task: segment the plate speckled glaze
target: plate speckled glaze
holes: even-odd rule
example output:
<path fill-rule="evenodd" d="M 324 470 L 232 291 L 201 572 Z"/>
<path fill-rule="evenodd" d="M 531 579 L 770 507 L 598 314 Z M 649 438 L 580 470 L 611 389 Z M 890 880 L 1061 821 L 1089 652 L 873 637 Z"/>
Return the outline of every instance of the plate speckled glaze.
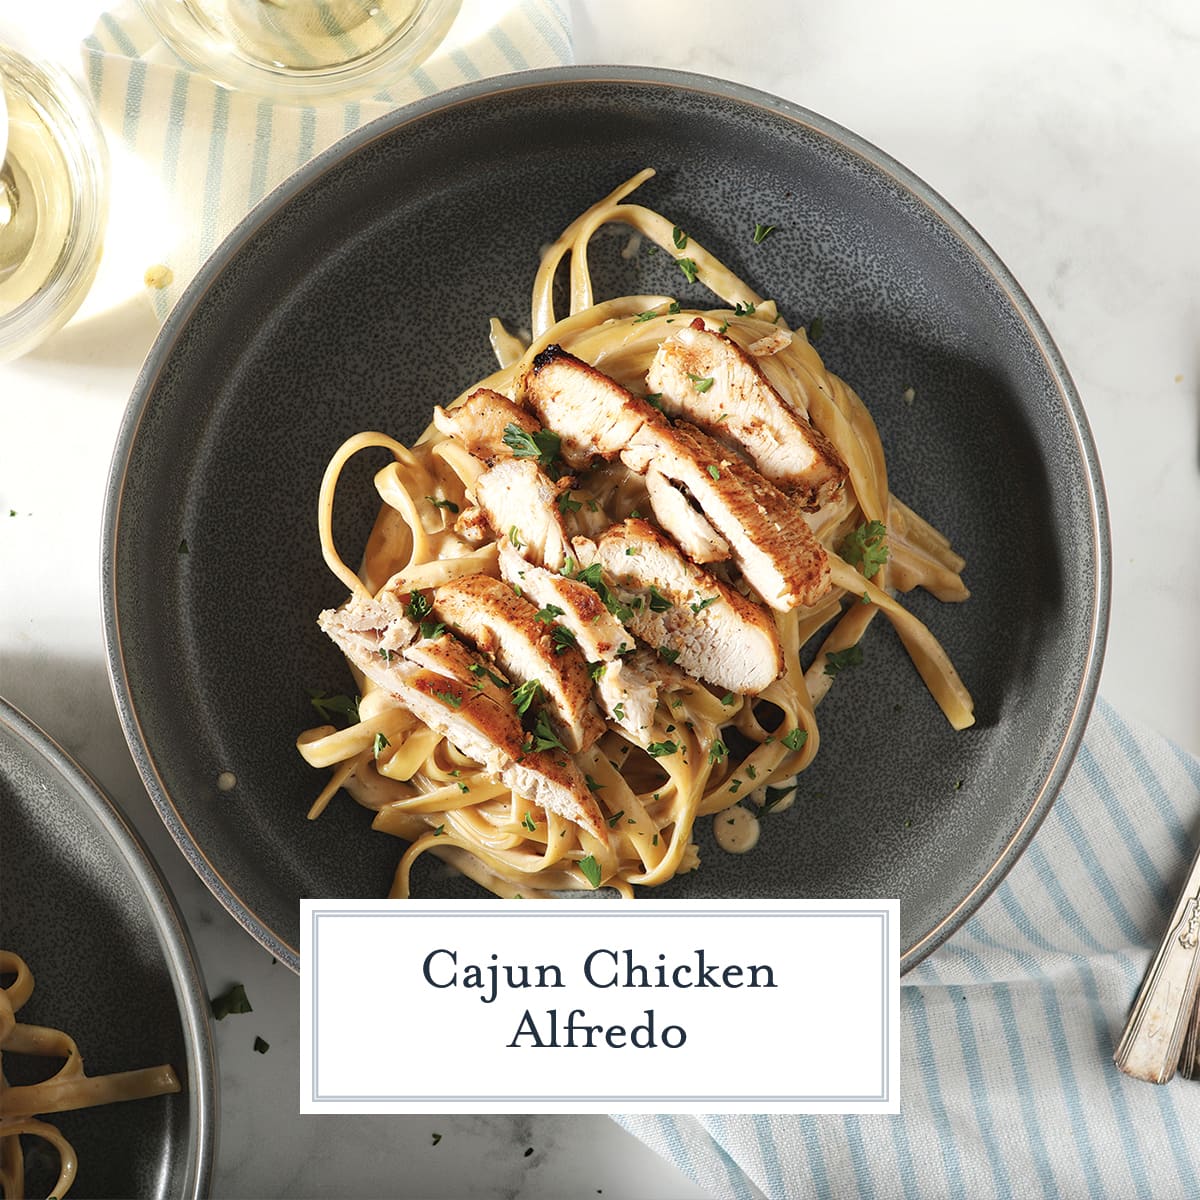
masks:
<path fill-rule="evenodd" d="M 978 724 L 965 734 L 950 730 L 884 620 L 865 639 L 866 667 L 847 673 L 821 708 L 822 748 L 793 809 L 768 819 L 755 853 L 729 857 L 701 836 L 702 869 L 663 888 L 666 896 L 899 896 L 905 970 L 946 937 L 1000 880 L 1032 835 L 1064 778 L 1093 700 L 1108 612 L 1108 534 L 1097 461 L 1080 402 L 1046 329 L 1006 269 L 970 227 L 923 183 L 874 147 L 812 112 L 733 84 L 652 69 L 571 68 L 480 82 L 397 112 L 335 145 L 264 201 L 228 238 L 172 314 L 147 360 L 124 419 L 108 489 L 103 566 L 106 635 L 117 704 L 142 775 L 167 825 L 212 891 L 272 953 L 296 968 L 299 898 L 384 896 L 401 846 L 369 830 L 370 814 L 342 796 L 315 824 L 304 813 L 325 778 L 303 765 L 292 743 L 313 718 L 306 689 L 346 690 L 350 675 L 313 620 L 345 595 L 321 563 L 315 518 L 318 483 L 331 452 L 353 431 L 378 428 L 408 442 L 427 424 L 430 410 L 491 369 L 487 317 L 523 327 L 540 249 L 583 209 L 646 164 L 660 172 L 635 198 L 669 215 L 779 306 L 794 326 L 822 316 L 821 354 L 866 400 L 882 432 L 894 492 L 941 528 L 967 558 L 971 602 L 950 607 L 918 594 L 906 601 L 941 639 L 976 697 Z M 600 238 L 591 257 L 597 295 L 661 291 L 703 306 L 707 292 L 687 284 L 665 254 L 621 257 L 625 234 Z M 342 479 L 334 532 L 352 561 L 377 511 L 369 480 L 384 459 L 363 454 Z M 474 895 L 473 885 L 430 867 L 415 881 L 421 895 Z M 750 236 L 760 220 L 778 227 L 760 246 Z M 215 785 L 224 770 L 238 778 L 228 793 Z"/>
<path fill-rule="evenodd" d="M 19 712 L 0 699 L 0 823 L 4 864 L 0 874 L 1 944 L 24 958 L 34 976 L 34 992 L 17 1019 L 62 1029 L 77 1041 L 88 1075 L 102 1074 L 170 1063 L 181 1080 L 181 1093 L 48 1116 L 73 1144 L 80 1164 L 70 1197 L 139 1197 L 188 1200 L 209 1195 L 217 1120 L 216 1067 L 205 989 L 186 929 L 166 885 L 139 838 L 115 806 L 57 745 Z M 25 1140 L 28 1194 L 47 1195 L 58 1176 L 57 1156 L 40 1141 Z M 10 1082 L 21 1082 L 19 1058 L 5 1063 Z"/>

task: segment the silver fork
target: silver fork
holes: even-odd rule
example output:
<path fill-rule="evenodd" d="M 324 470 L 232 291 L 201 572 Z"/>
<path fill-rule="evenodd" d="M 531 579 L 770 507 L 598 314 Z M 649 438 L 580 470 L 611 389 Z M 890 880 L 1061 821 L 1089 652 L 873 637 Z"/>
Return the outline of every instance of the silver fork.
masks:
<path fill-rule="evenodd" d="M 1125 1073 L 1152 1083 L 1168 1082 L 1179 1067 L 1189 1078 L 1200 1074 L 1200 1013 L 1196 1007 L 1200 988 L 1200 850 L 1193 861 L 1167 929 L 1133 1007 L 1123 1035 L 1114 1055 L 1115 1064 Z"/>

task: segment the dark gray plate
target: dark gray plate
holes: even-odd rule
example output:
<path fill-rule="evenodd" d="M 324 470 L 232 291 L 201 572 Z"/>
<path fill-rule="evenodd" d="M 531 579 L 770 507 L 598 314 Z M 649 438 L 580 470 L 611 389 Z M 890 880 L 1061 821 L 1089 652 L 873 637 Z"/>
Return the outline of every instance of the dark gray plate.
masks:
<path fill-rule="evenodd" d="M 822 749 L 795 808 L 769 821 L 757 852 L 734 859 L 703 843 L 704 868 L 664 888 L 666 896 L 899 896 L 907 968 L 955 928 L 1009 868 L 1046 812 L 1070 762 L 1095 690 L 1108 605 L 1108 540 L 1098 468 L 1080 403 L 1046 330 L 1007 271 L 964 221 L 910 173 L 862 140 L 809 111 L 728 83 L 648 69 L 582 68 L 485 81 L 400 111 L 341 142 L 282 186 L 239 226 L 193 283 L 149 354 L 121 430 L 108 491 L 103 569 L 106 633 L 117 704 L 142 775 L 172 833 L 217 897 L 278 957 L 297 966 L 298 898 L 385 895 L 400 847 L 368 829 L 370 815 L 343 797 L 315 824 L 303 816 L 322 779 L 295 755 L 294 735 L 313 720 L 306 688 L 346 689 L 349 673 L 313 624 L 316 612 L 344 597 L 319 560 L 315 515 L 319 478 L 331 453 L 350 432 L 378 427 L 405 441 L 425 426 L 431 409 L 490 369 L 486 317 L 524 325 L 538 252 L 575 215 L 645 164 L 660 172 L 636 197 L 670 215 L 780 306 L 793 324 L 823 316 L 822 354 L 867 400 L 883 433 L 895 492 L 943 529 L 970 560 L 971 603 L 947 607 L 920 595 L 910 603 L 942 639 L 977 699 L 979 725 L 964 734 L 949 729 L 883 620 L 869 631 L 866 666 L 847 675 L 821 710 Z M 664 254 L 622 259 L 617 235 L 595 246 L 597 295 L 660 290 L 703 304 Z M 366 454 L 344 478 L 336 534 L 347 559 L 354 560 L 376 510 L 369 479 L 382 460 Z M 470 895 L 471 884 L 423 878 L 421 894 Z M 757 220 L 779 227 L 758 247 L 750 237 Z M 225 769 L 239 781 L 227 794 L 214 785 Z"/>
<path fill-rule="evenodd" d="M 49 1116 L 76 1149 L 80 1166 L 71 1197 L 150 1197 L 186 1200 L 209 1195 L 216 1129 L 216 1070 L 206 995 L 190 940 L 166 885 L 139 838 L 115 806 L 57 745 L 15 709 L 0 699 L 0 945 L 24 957 L 34 976 L 34 993 L 17 1019 L 62 1029 L 77 1041 L 88 1074 L 100 1074 L 170 1063 L 184 1086 L 179 1094 Z M 57 1178 L 57 1156 L 37 1140 L 28 1140 L 26 1159 L 28 1195 L 47 1195 Z M 32 1082 L 46 1073 L 22 1077 L 19 1058 L 4 1063 L 11 1082 Z"/>

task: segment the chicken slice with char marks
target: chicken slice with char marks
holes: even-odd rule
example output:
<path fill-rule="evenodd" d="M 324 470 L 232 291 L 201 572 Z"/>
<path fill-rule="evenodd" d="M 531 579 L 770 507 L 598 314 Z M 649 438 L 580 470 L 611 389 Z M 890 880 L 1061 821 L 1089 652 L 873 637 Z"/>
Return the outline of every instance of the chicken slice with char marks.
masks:
<path fill-rule="evenodd" d="M 569 540 L 558 502 L 559 497 L 570 485 L 569 478 L 555 484 L 532 460 L 513 459 L 499 462 L 479 476 L 474 485 L 476 500 L 497 538 L 505 535 L 531 561 L 557 571 L 564 565 L 569 549 Z"/>
<path fill-rule="evenodd" d="M 508 677 L 521 685 L 537 679 L 545 697 L 545 708 L 565 747 L 573 753 L 588 748 L 600 735 L 605 727 L 591 700 L 591 679 L 580 652 L 567 639 L 554 637 L 555 615 L 549 621 L 538 620 L 538 607 L 514 593 L 510 585 L 481 573 L 452 581 L 437 589 L 433 610 L 456 634 L 493 659 Z"/>
<path fill-rule="evenodd" d="M 533 415 L 501 394 L 489 388 L 478 388 L 460 405 L 448 411 L 439 406 L 434 408 L 433 423 L 440 432 L 459 441 L 469 452 L 490 464 L 514 457 L 513 449 L 504 442 L 505 431 L 511 423 L 531 435 L 541 428 Z"/>
<path fill-rule="evenodd" d="M 634 471 L 647 472 L 652 467 L 672 482 L 683 485 L 730 548 L 731 555 L 747 581 L 769 606 L 780 611 L 814 604 L 830 589 L 830 569 L 827 553 L 817 540 L 796 504 L 731 451 L 684 421 L 642 427 L 621 458 Z"/>
<path fill-rule="evenodd" d="M 579 650 L 593 668 L 594 689 L 608 718 L 625 730 L 642 746 L 649 742 L 657 700 L 658 682 L 653 676 L 640 671 L 621 655 L 635 646 L 634 637 L 608 609 L 597 592 L 587 584 L 530 564 L 506 542 L 502 540 L 499 555 L 501 571 L 506 579 L 537 605 L 559 607 L 563 612 L 555 619 L 575 634 Z"/>
<path fill-rule="evenodd" d="M 784 669 L 775 622 L 766 611 L 682 556 L 673 543 L 651 525 L 639 519 L 630 519 L 607 530 L 598 541 L 598 558 L 611 585 L 642 598 L 626 624 L 637 636 L 654 648 L 665 648 L 683 671 L 716 687 L 740 693 L 763 691 Z"/>
<path fill-rule="evenodd" d="M 662 421 L 661 415 L 645 400 L 635 396 L 607 375 L 556 345 L 551 345 L 536 356 L 522 379 L 521 395 L 546 426 L 561 438 L 561 456 L 572 467 L 580 469 L 590 466 L 596 456 L 611 462 L 646 421 Z"/>
<path fill-rule="evenodd" d="M 650 391 L 661 393 L 661 405 L 668 414 L 685 418 L 712 436 L 739 447 L 763 476 L 804 507 L 815 510 L 836 496 L 845 484 L 846 468 L 832 443 L 786 402 L 765 378 L 755 361 L 727 336 L 704 328 L 701 321 L 678 330 L 662 341 L 646 376 Z"/>
<path fill-rule="evenodd" d="M 562 750 L 527 751 L 527 738 L 507 691 L 488 676 L 485 662 L 450 634 L 415 642 L 385 656 L 378 651 L 392 628 L 369 629 L 369 622 L 379 611 L 372 601 L 354 597 L 341 609 L 322 612 L 318 623 L 353 664 L 374 683 L 396 696 L 414 715 L 482 765 L 487 772 L 527 800 L 578 824 L 605 843 L 608 833 L 597 804 L 574 760 Z"/>

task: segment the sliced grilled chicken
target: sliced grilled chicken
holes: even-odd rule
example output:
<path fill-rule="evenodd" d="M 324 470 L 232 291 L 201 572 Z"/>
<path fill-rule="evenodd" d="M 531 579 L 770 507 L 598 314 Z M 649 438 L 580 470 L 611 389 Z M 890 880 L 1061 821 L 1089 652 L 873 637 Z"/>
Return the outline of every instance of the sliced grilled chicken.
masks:
<path fill-rule="evenodd" d="M 600 735 L 605 727 L 592 702 L 590 675 L 580 652 L 573 643 L 573 634 L 563 635 L 557 632 L 557 612 L 541 609 L 547 620 L 538 619 L 539 607 L 516 595 L 510 585 L 481 573 L 449 582 L 437 590 L 434 606 L 435 616 L 477 649 L 493 658 L 505 674 L 519 685 L 537 680 L 545 697 L 547 712 L 565 747 L 573 753 L 588 748 Z"/>
<path fill-rule="evenodd" d="M 513 449 L 504 442 L 504 434 L 510 423 L 531 435 L 541 428 L 533 415 L 499 393 L 489 388 L 478 388 L 457 408 L 446 410 L 439 406 L 434 408 L 433 423 L 440 432 L 457 440 L 472 454 L 491 464 L 499 460 L 513 457 Z"/>
<path fill-rule="evenodd" d="M 479 477 L 475 484 L 475 498 L 497 537 L 507 536 L 516 548 L 530 561 L 557 571 L 564 565 L 569 548 L 568 537 L 558 505 L 558 497 L 570 481 L 554 484 L 535 462 L 528 459 L 513 459 L 498 462 Z"/>
<path fill-rule="evenodd" d="M 830 588 L 828 555 L 812 533 L 796 505 L 733 452 L 686 422 L 643 427 L 622 455 L 622 461 L 634 471 L 648 471 L 651 466 L 672 482 L 683 485 L 731 550 L 731 554 L 747 581 L 770 607 L 782 611 L 817 602 Z"/>
<path fill-rule="evenodd" d="M 344 608 L 345 620 L 333 620 L 333 613 L 323 613 L 319 623 L 353 664 L 376 684 L 396 695 L 415 716 L 452 742 L 520 796 L 583 827 L 602 841 L 607 841 L 607 830 L 594 798 L 573 759 L 560 750 L 527 751 L 526 737 L 507 691 L 490 679 L 484 661 L 449 634 L 422 640 L 386 657 L 379 655 L 375 630 L 351 629 L 371 620 L 366 602 L 352 598 Z"/>
<path fill-rule="evenodd" d="M 688 557 L 698 563 L 727 560 L 730 556 L 730 547 L 704 516 L 693 507 L 684 493 L 670 483 L 652 464 L 647 470 L 645 478 L 650 502 L 656 521 L 676 542 Z"/>
<path fill-rule="evenodd" d="M 753 462 L 761 474 L 807 509 L 816 509 L 836 495 L 844 485 L 847 471 L 832 443 L 780 397 L 750 356 L 728 337 L 702 327 L 702 322 L 684 327 L 666 338 L 658 349 L 646 378 L 650 391 L 662 393 L 660 403 L 667 413 L 687 419 L 709 434 L 739 447 Z"/>
<path fill-rule="evenodd" d="M 683 557 L 670 540 L 643 520 L 630 519 L 605 531 L 598 543 L 599 559 L 607 581 L 627 594 L 632 593 L 634 613 L 626 623 L 636 635 L 686 672 L 717 687 L 739 693 L 763 691 L 782 671 L 782 655 L 774 621 L 766 611 Z"/>
<path fill-rule="evenodd" d="M 522 380 L 521 395 L 546 426 L 561 438 L 561 456 L 573 468 L 587 468 L 598 457 L 612 461 L 645 422 L 663 421 L 661 415 L 650 405 L 592 366 L 552 344 L 535 357 Z"/>
<path fill-rule="evenodd" d="M 340 646 L 345 642 L 354 643 L 365 655 L 378 657 L 385 660 L 411 643 L 418 636 L 418 624 L 405 612 L 409 595 L 386 588 L 375 597 L 353 597 L 340 608 L 322 611 L 318 617 L 318 626 Z"/>
<path fill-rule="evenodd" d="M 555 619 L 574 633 L 580 652 L 587 659 L 596 694 L 607 717 L 625 730 L 643 746 L 649 741 L 657 699 L 658 682 L 654 677 L 636 669 L 621 655 L 635 647 L 634 637 L 608 609 L 597 592 L 585 583 L 532 565 L 502 540 L 499 557 L 500 566 L 505 579 L 520 589 L 525 597 L 542 607 L 555 606 L 563 611 Z"/>

